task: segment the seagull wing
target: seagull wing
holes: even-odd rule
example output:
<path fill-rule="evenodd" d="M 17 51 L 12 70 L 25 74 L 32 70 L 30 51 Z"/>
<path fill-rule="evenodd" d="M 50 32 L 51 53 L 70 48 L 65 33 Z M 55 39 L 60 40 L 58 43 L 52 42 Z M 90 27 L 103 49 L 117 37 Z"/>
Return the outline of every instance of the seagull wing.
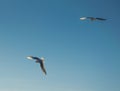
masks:
<path fill-rule="evenodd" d="M 95 18 L 98 20 L 106 20 L 108 19 L 100 18 Z"/>
<path fill-rule="evenodd" d="M 45 71 L 44 63 L 42 62 L 40 62 L 40 66 L 45 75 L 47 74 L 46 69 Z"/>

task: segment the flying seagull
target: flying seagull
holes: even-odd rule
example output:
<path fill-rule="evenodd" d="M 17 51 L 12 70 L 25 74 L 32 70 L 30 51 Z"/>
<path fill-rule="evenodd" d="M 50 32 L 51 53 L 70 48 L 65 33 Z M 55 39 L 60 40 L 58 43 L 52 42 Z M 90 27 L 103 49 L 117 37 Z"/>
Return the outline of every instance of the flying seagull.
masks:
<path fill-rule="evenodd" d="M 108 19 L 101 18 L 89 17 L 81 17 L 80 20 L 83 20 L 90 19 L 91 21 L 98 20 L 104 21 Z"/>
<path fill-rule="evenodd" d="M 28 56 L 27 59 L 33 60 L 37 60 L 34 62 L 39 63 L 40 63 L 40 66 L 44 74 L 46 75 L 47 73 L 44 66 L 44 58 L 43 57 L 39 58 L 38 57 Z"/>

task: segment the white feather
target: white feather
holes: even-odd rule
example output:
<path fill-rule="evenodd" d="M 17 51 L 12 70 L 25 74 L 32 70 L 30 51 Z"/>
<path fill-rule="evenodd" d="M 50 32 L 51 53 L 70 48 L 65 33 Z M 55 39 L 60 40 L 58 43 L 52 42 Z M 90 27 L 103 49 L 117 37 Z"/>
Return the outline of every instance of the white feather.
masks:
<path fill-rule="evenodd" d="M 80 20 L 84 20 L 88 18 L 85 17 L 81 17 Z"/>
<path fill-rule="evenodd" d="M 26 58 L 31 60 L 34 59 L 30 56 L 29 56 Z"/>

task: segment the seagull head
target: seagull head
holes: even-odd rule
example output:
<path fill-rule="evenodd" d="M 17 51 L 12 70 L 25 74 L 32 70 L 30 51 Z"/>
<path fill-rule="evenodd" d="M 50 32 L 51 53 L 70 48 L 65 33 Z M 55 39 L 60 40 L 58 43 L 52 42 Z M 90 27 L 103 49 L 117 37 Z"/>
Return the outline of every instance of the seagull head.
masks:
<path fill-rule="evenodd" d="M 81 17 L 80 20 L 84 20 L 88 18 L 85 17 Z"/>
<path fill-rule="evenodd" d="M 26 58 L 32 60 L 33 58 L 33 56 L 29 56 Z"/>

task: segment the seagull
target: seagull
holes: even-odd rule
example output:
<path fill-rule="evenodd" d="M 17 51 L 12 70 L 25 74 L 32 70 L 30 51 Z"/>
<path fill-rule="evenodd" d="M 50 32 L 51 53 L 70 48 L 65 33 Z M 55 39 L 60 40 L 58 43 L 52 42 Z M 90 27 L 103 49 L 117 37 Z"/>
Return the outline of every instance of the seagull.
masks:
<path fill-rule="evenodd" d="M 104 21 L 108 19 L 101 18 L 89 17 L 81 17 L 80 20 L 83 20 L 90 19 L 91 21 L 98 20 Z"/>
<path fill-rule="evenodd" d="M 39 58 L 38 57 L 28 56 L 27 59 L 33 60 L 37 60 L 34 62 L 39 63 L 40 63 L 40 66 L 44 74 L 46 75 L 47 73 L 44 66 L 44 58 L 43 57 Z"/>

